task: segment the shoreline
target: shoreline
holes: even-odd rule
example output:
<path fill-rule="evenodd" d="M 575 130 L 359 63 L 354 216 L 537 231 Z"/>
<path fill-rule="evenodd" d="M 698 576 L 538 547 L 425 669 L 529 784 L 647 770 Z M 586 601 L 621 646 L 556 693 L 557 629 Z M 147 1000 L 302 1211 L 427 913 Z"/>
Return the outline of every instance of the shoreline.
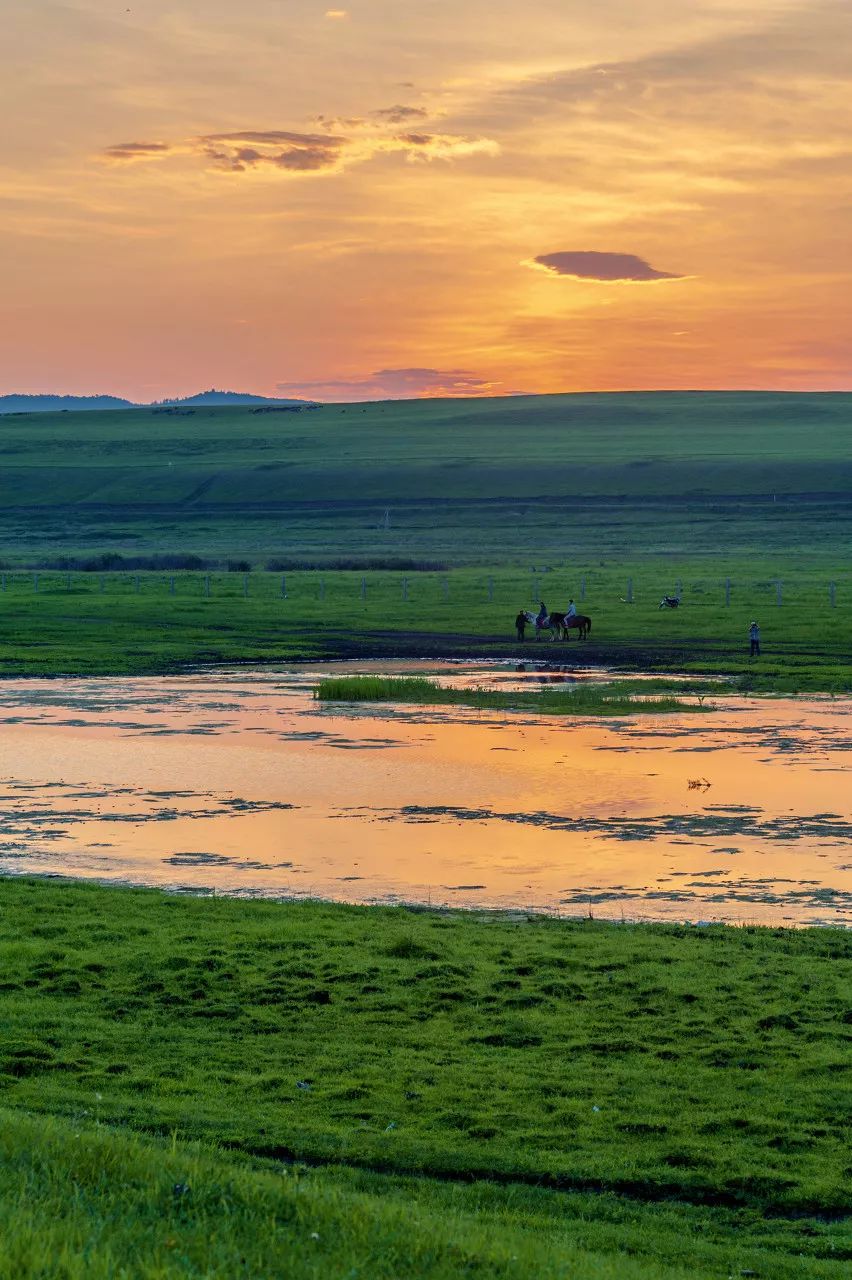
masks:
<path fill-rule="evenodd" d="M 52 884 L 68 887 L 90 886 L 93 890 L 122 893 L 148 893 L 164 899 L 225 902 L 245 905 L 260 904 L 286 908 L 338 908 L 376 914 L 387 911 L 398 911 L 414 917 L 424 916 L 463 922 L 487 922 L 522 925 L 542 923 L 575 927 L 581 925 L 617 929 L 662 930 L 675 933 L 715 930 L 797 935 L 810 930 L 822 934 L 834 932 L 844 937 L 852 935 L 852 926 L 834 923 L 763 923 L 745 920 L 741 921 L 632 918 L 623 914 L 617 918 L 589 912 L 570 914 L 523 906 L 443 905 L 413 900 L 395 900 L 362 902 L 319 896 L 280 896 L 230 892 L 214 888 L 170 887 L 123 880 L 105 880 L 94 877 L 66 875 L 54 872 L 39 873 L 29 870 L 20 873 L 0 868 L 0 884 L 32 881 L 39 885 Z"/>
<path fill-rule="evenodd" d="M 184 658 L 161 661 L 139 660 L 129 667 L 104 661 L 87 668 L 56 666 L 35 671 L 8 658 L 0 660 L 0 683 L 24 679 L 156 678 L 292 666 L 319 667 L 324 663 L 373 662 L 405 662 L 530 664 L 544 671 L 605 671 L 614 678 L 642 673 L 650 676 L 729 680 L 732 692 L 777 696 L 819 694 L 841 696 L 852 693 L 852 664 L 842 664 L 850 670 L 843 688 L 839 688 L 836 668 L 822 675 L 818 669 L 801 670 L 792 664 L 803 662 L 834 662 L 836 657 L 826 649 L 786 650 L 766 654 L 757 662 L 726 647 L 703 645 L 676 648 L 620 644 L 598 645 L 591 641 L 511 643 L 500 637 L 402 631 L 352 634 L 325 641 L 321 650 L 296 648 L 279 653 L 260 653 L 242 657 Z"/>

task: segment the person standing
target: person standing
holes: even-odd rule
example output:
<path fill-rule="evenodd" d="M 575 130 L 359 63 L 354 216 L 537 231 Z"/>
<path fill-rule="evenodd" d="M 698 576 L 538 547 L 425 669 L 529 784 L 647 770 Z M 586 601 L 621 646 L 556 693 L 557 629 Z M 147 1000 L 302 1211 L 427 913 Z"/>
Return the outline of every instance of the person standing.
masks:
<path fill-rule="evenodd" d="M 527 618 L 525 613 L 522 609 L 518 614 L 515 621 L 517 636 L 519 642 L 524 642 L 525 638 L 525 629 L 527 622 Z"/>
<path fill-rule="evenodd" d="M 760 630 L 757 622 L 753 621 L 749 627 L 750 655 L 752 657 L 760 655 Z"/>

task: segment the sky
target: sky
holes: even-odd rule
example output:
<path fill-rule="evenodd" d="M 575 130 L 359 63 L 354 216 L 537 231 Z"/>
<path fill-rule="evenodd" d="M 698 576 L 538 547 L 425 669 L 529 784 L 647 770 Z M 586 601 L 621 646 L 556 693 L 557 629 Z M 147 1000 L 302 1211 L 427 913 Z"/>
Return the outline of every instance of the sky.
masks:
<path fill-rule="evenodd" d="M 146 401 L 211 387 L 335 400 L 661 388 L 852 389 L 852 3 L 840 0 L 352 0 L 338 9 L 307 0 L 0 0 L 4 72 L 0 80 L 0 392 L 112 393 Z"/>

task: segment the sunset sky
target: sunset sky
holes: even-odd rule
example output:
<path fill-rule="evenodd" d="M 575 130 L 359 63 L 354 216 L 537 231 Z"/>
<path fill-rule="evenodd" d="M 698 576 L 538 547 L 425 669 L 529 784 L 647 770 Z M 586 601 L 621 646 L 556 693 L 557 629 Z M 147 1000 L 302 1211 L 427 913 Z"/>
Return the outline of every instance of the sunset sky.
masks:
<path fill-rule="evenodd" d="M 419 395 L 659 388 L 852 389 L 852 3 L 841 0 L 354 0 L 339 9 L 304 0 L 0 0 L 4 53 L 0 103 L 0 392 L 113 393 L 146 400 L 210 387 L 343 400 Z"/>

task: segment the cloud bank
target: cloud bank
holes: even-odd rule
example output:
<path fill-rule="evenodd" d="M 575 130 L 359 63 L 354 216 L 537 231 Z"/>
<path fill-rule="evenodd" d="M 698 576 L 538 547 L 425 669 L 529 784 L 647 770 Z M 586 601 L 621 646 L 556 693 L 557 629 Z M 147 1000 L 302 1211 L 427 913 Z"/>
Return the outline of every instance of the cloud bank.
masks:
<path fill-rule="evenodd" d="M 134 161 L 173 160 L 180 157 L 201 161 L 206 167 L 232 173 L 261 170 L 306 174 L 338 172 L 383 154 L 401 153 L 410 162 L 449 161 L 476 156 L 494 156 L 500 149 L 491 138 L 447 133 L 422 128 L 412 131 L 411 126 L 426 120 L 429 112 L 419 107 L 397 104 L 370 112 L 367 116 L 347 118 L 316 117 L 314 122 L 322 129 L 321 133 L 259 128 L 205 134 L 173 143 L 136 141 L 113 144 L 100 153 L 103 160 L 119 164 Z M 405 131 L 398 131 L 400 126 L 409 126 Z"/>
<path fill-rule="evenodd" d="M 590 251 L 563 251 L 536 256 L 530 264 L 556 275 L 607 282 L 630 281 L 646 281 L 684 279 L 684 276 L 655 269 L 645 260 L 632 254 Z"/>
<path fill-rule="evenodd" d="M 381 369 L 361 378 L 320 381 L 277 383 L 278 390 L 297 396 L 339 402 L 446 397 L 486 397 L 505 393 L 502 384 L 483 379 L 471 371 L 463 369 L 439 369 L 424 367 Z"/>

